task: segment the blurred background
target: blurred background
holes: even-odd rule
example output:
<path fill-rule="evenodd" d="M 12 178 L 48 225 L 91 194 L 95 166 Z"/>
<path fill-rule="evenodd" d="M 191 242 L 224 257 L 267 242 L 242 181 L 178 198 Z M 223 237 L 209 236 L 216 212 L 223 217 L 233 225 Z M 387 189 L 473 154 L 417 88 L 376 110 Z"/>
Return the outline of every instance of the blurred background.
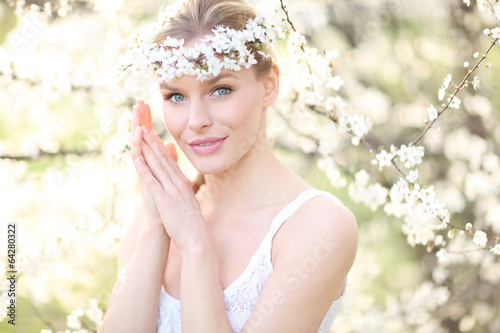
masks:
<path fill-rule="evenodd" d="M 155 20 L 162 1 L 89 0 L 85 1 L 0 1 L 0 220 L 3 245 L 8 221 L 17 223 L 17 314 L 15 327 L 9 324 L 5 306 L 0 306 L 0 332 L 35 332 L 46 331 L 96 332 L 117 276 L 117 255 L 124 226 L 139 193 L 135 172 L 129 157 L 131 111 L 137 97 L 151 103 L 154 127 L 165 141 L 170 140 L 161 113 L 161 98 L 153 80 L 130 77 L 118 81 L 115 68 L 127 50 L 127 38 L 138 27 Z M 482 81 L 477 91 L 470 86 L 459 92 L 461 108 L 446 110 L 419 144 L 425 147 L 425 155 L 418 169 L 421 186 L 433 186 L 438 198 L 451 213 L 451 226 L 437 233 L 433 244 L 411 246 L 403 229 L 403 219 L 388 215 L 380 205 L 360 196 L 360 188 L 377 183 L 389 190 L 400 176 L 395 168 L 380 169 L 371 163 L 375 155 L 364 145 L 353 145 L 349 134 L 337 132 L 326 118 L 279 113 L 279 107 L 270 111 L 269 125 L 277 156 L 312 185 L 337 195 L 356 216 L 359 227 L 359 247 L 356 261 L 348 278 L 347 294 L 333 326 L 333 332 L 500 332 L 500 258 L 491 251 L 500 234 L 500 52 L 495 45 L 482 64 L 491 63 L 491 68 L 480 67 L 473 73 Z M 293 24 L 307 39 L 307 45 L 322 51 L 337 49 L 336 72 L 344 85 L 332 94 L 344 101 L 349 112 L 370 118 L 374 126 L 365 138 L 375 147 L 399 146 L 413 141 L 425 129 L 428 105 L 439 106 L 438 91 L 447 73 L 457 86 L 468 72 L 463 62 L 476 63 L 473 53 L 484 54 L 493 40 L 482 32 L 499 25 L 500 5 L 497 1 L 470 1 L 470 6 L 460 0 L 391 0 L 311 1 L 285 0 Z M 483 249 L 472 242 L 475 229 L 485 231 L 489 240 Z M 329 141 L 317 142 L 306 134 L 312 131 L 332 133 Z M 260 9 L 280 9 L 280 1 L 253 1 Z M 181 154 L 180 163 L 187 176 L 194 177 L 195 171 Z M 8 304 L 7 283 L 3 278 L 0 304 Z M 371 180 L 356 180 L 353 175 L 365 169 Z M 6 271 L 6 251 L 0 255 L 0 270 Z M 447 256 L 439 262 L 435 253 L 445 247 Z M 471 222 L 472 232 L 460 230 Z M 324 160 L 326 148 L 332 160 Z"/>

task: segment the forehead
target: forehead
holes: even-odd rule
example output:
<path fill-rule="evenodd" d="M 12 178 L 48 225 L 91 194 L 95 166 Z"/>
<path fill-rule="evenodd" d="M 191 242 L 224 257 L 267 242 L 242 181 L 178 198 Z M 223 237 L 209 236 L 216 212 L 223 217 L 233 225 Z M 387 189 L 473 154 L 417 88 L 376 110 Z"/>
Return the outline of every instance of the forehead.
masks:
<path fill-rule="evenodd" d="M 180 86 L 186 86 L 191 87 L 194 85 L 205 86 L 209 86 L 214 84 L 223 79 L 229 79 L 241 81 L 245 81 L 248 80 L 248 76 L 252 70 L 243 68 L 239 71 L 228 70 L 226 69 L 222 70 L 220 74 L 216 76 L 211 75 L 208 80 L 197 80 L 196 76 L 183 75 L 172 80 L 165 82 L 159 82 L 160 89 L 176 90 Z"/>

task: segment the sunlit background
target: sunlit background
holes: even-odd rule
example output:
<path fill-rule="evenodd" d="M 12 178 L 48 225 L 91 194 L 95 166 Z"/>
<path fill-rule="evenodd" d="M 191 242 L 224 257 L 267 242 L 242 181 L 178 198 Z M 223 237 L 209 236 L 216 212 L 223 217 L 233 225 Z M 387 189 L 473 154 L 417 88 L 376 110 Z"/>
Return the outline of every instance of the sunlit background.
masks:
<path fill-rule="evenodd" d="M 154 127 L 165 141 L 170 140 L 161 115 L 161 98 L 153 81 L 130 77 L 117 81 L 116 66 L 127 50 L 127 37 L 138 27 L 155 20 L 162 1 L 89 0 L 85 1 L 0 1 L 0 212 L 2 250 L 8 222 L 17 222 L 17 312 L 15 328 L 9 324 L 5 306 L 0 306 L 0 332 L 97 331 L 116 279 L 118 250 L 124 225 L 139 194 L 135 172 L 127 149 L 132 106 L 139 97 L 152 105 Z M 384 210 L 385 197 L 400 175 L 395 167 L 380 168 L 372 163 L 375 153 L 363 144 L 353 144 L 351 135 L 335 129 L 332 122 L 310 111 L 286 112 L 278 107 L 269 111 L 269 130 L 277 156 L 312 185 L 335 194 L 355 213 L 359 226 L 359 247 L 356 261 L 348 279 L 347 294 L 332 328 L 333 332 L 500 332 L 500 260 L 492 250 L 500 234 L 500 46 L 494 46 L 468 80 L 478 75 L 480 85 L 476 92 L 472 83 L 458 93 L 460 108 L 448 108 L 419 142 L 425 149 L 425 157 L 417 167 L 419 184 L 432 188 L 450 214 L 450 225 L 434 234 L 427 246 L 412 243 L 403 227 L 407 223 Z M 470 69 L 489 48 L 493 39 L 482 31 L 499 26 L 500 6 L 499 2 L 448 0 L 394 0 L 306 1 L 284 1 L 296 29 L 307 37 L 307 45 L 320 51 L 339 50 L 335 62 L 339 88 L 330 92 L 344 102 L 349 113 L 370 118 L 373 126 L 364 139 L 376 148 L 388 150 L 414 141 L 425 129 L 430 104 L 440 109 L 438 90 L 447 74 L 452 74 L 452 84 L 458 85 Z M 261 9 L 280 9 L 280 0 L 252 1 Z M 179 163 L 190 178 L 196 173 L 182 155 Z M 488 235 L 484 246 L 472 236 L 479 230 Z M 5 279 L 0 292 L 0 304 L 8 302 Z M 6 249 L 1 251 L 0 271 L 6 264 Z M 324 133 L 318 141 L 310 135 L 315 133 Z M 281 82 L 285 89 L 291 82 Z"/>

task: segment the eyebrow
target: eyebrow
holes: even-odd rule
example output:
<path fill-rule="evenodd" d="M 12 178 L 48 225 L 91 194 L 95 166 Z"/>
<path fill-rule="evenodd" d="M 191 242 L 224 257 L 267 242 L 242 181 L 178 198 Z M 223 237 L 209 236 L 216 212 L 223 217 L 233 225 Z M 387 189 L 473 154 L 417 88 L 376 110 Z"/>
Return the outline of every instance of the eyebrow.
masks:
<path fill-rule="evenodd" d="M 240 79 L 241 78 L 231 73 L 226 73 L 221 75 L 220 75 L 213 78 L 207 81 L 203 81 L 202 84 L 206 86 L 209 85 L 211 85 L 224 78 L 228 77 L 232 77 L 236 79 Z M 169 85 L 164 82 L 160 83 L 160 89 L 166 89 L 174 91 L 182 90 L 178 88 L 173 86 L 171 86 Z"/>

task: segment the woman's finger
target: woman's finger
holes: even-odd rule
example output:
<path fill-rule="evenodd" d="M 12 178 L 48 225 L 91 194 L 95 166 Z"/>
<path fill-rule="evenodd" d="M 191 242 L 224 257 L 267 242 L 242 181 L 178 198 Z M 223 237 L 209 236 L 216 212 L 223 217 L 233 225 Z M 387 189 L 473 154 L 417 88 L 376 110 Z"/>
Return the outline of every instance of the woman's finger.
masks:
<path fill-rule="evenodd" d="M 173 159 L 177 164 L 178 162 L 178 157 L 177 152 L 175 146 L 172 142 L 168 142 L 165 146 L 169 154 Z"/>
<path fill-rule="evenodd" d="M 147 187 L 151 194 L 154 200 L 157 204 L 162 201 L 166 200 L 166 194 L 163 186 L 153 174 L 149 166 L 145 160 L 143 156 L 142 156 L 135 159 L 134 162 L 137 168 L 138 172 L 144 183 Z"/>
<path fill-rule="evenodd" d="M 154 129 L 149 133 L 153 139 L 157 141 L 160 145 L 161 146 L 165 147 L 166 150 L 173 161 L 177 163 L 178 161 L 178 157 L 177 152 L 173 143 L 170 142 L 166 144 L 163 141 L 159 136 Z"/>
<path fill-rule="evenodd" d="M 140 118 L 140 122 L 139 126 L 144 126 L 149 130 L 153 129 L 152 128 L 152 124 L 151 111 L 149 105 L 142 100 L 141 101 L 140 99 L 136 101 L 139 111 Z"/>
<path fill-rule="evenodd" d="M 149 131 L 151 131 L 153 128 L 152 124 L 151 109 L 149 105 L 150 104 L 145 103 L 145 124 L 144 124 L 148 130 Z"/>
<path fill-rule="evenodd" d="M 131 157 L 134 162 L 138 157 L 142 156 L 141 142 L 142 140 L 143 133 L 141 129 L 141 127 L 137 127 L 134 131 L 135 133 L 131 141 Z"/>
<path fill-rule="evenodd" d="M 155 139 L 145 131 L 143 133 L 143 140 L 151 151 L 162 165 L 164 169 L 168 172 L 171 180 L 175 186 L 179 189 L 183 188 L 189 181 L 189 187 L 192 186 L 190 182 L 180 170 L 175 162 L 167 151 L 162 143 L 161 144 Z"/>
<path fill-rule="evenodd" d="M 168 193 L 174 193 L 176 185 L 172 177 L 172 171 L 168 169 L 165 165 L 157 156 L 155 152 L 145 143 L 143 138 L 141 142 L 141 148 L 143 152 L 144 159 L 146 163 L 151 171 L 152 175 L 160 182 L 164 189 Z"/>
<path fill-rule="evenodd" d="M 188 181 L 191 186 L 191 183 L 180 169 L 177 163 L 178 159 L 177 153 L 175 147 L 172 143 L 167 143 L 167 145 L 164 145 L 155 130 L 151 131 L 151 136 L 156 138 L 162 143 L 161 145 L 163 148 L 164 146 L 167 153 L 167 157 L 166 157 L 171 163 L 172 161 L 172 166 L 177 175 L 184 181 Z"/>
<path fill-rule="evenodd" d="M 171 155 L 167 150 L 161 139 L 154 130 L 150 132 L 152 133 L 143 132 L 143 136 L 146 143 L 151 146 L 155 146 L 155 152 L 159 158 L 163 157 L 166 161 L 166 162 L 170 164 L 176 173 L 181 179 L 186 177 L 178 167 L 177 163 L 177 159 L 174 159 Z M 175 151 L 175 155 L 177 155 L 176 153 Z M 157 144 L 156 146 L 155 141 Z"/>

